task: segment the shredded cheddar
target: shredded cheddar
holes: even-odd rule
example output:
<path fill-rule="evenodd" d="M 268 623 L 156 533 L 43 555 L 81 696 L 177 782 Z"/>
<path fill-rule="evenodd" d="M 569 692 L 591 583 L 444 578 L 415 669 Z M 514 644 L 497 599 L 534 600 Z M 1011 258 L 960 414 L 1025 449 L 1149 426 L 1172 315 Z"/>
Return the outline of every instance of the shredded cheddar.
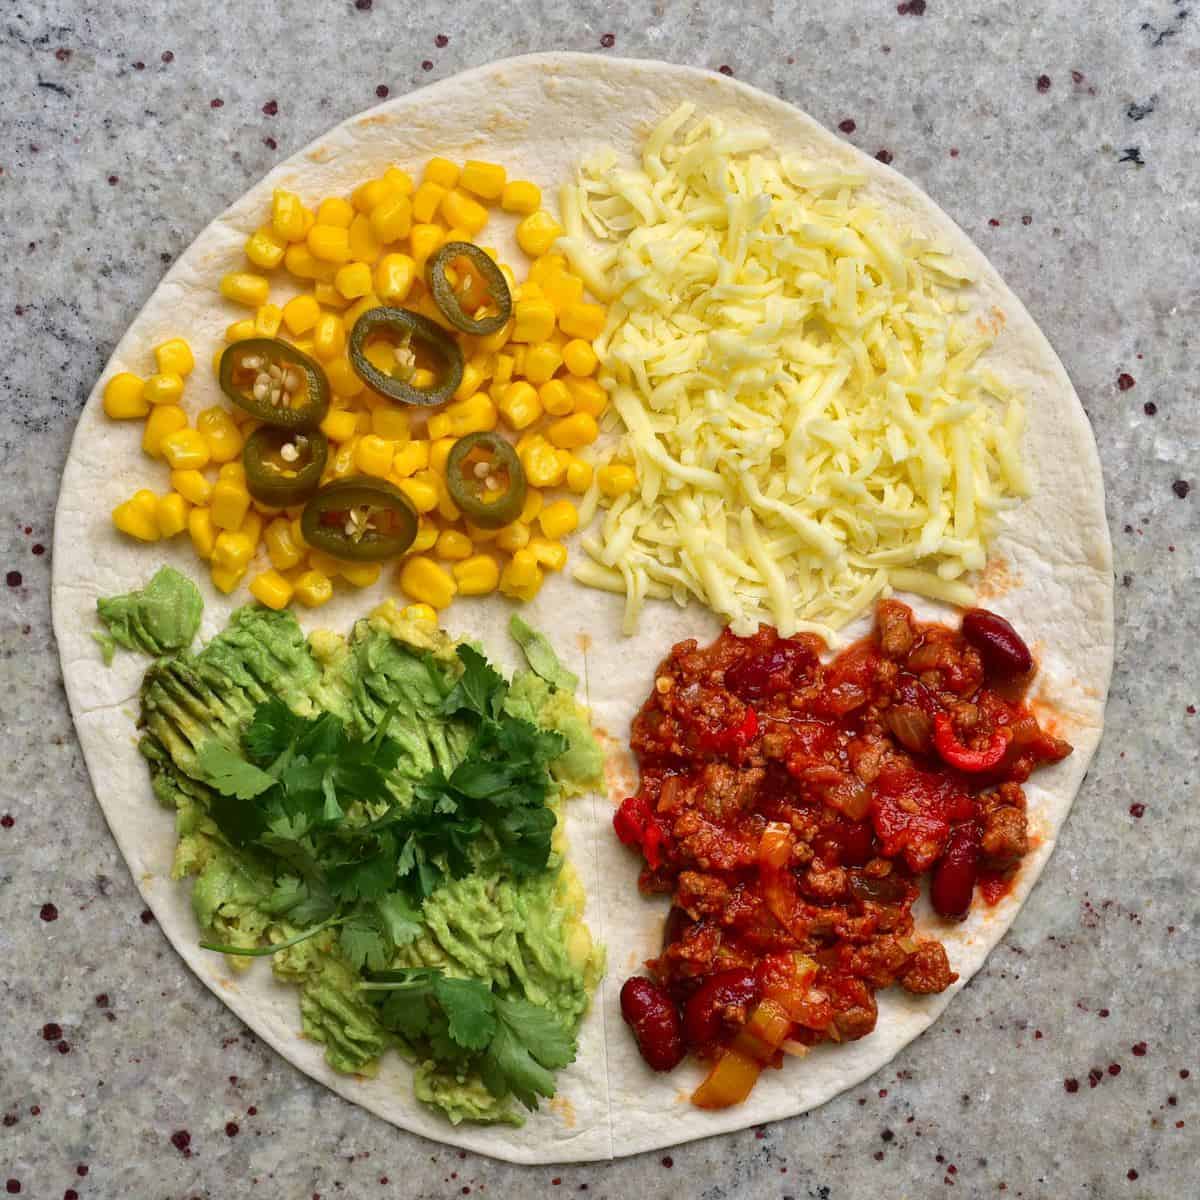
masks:
<path fill-rule="evenodd" d="M 611 462 L 635 467 L 638 487 L 614 496 L 592 484 L 580 516 L 599 520 L 581 541 L 589 559 L 574 572 L 582 583 L 626 594 L 626 629 L 633 632 L 645 597 L 697 598 L 746 634 L 764 619 L 788 634 L 805 628 L 830 636 L 893 587 L 966 605 L 973 593 L 962 577 L 983 567 L 996 513 L 1030 492 L 1019 449 L 1024 419 L 1023 399 L 977 362 L 991 342 L 965 320 L 968 273 L 942 249 L 904 229 L 868 198 L 866 174 L 773 153 L 765 131 L 728 128 L 684 104 L 651 132 L 638 169 L 628 169 L 608 150 L 585 163 L 561 195 L 563 235 L 556 244 L 592 292 L 609 303 L 606 327 L 596 342 L 612 404 L 606 428 L 620 434 Z"/>

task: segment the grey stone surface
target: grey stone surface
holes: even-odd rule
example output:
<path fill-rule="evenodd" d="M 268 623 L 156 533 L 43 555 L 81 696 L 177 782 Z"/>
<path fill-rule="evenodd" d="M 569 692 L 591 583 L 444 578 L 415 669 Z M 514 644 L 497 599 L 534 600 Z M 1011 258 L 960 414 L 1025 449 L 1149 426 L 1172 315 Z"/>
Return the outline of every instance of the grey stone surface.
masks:
<path fill-rule="evenodd" d="M 200 5 L 173 0 L 7 0 L 0 22 L 0 404 L 0 713 L 0 1178 L 9 1193 L 38 1197 L 424 1196 L 761 1197 L 991 1196 L 1184 1197 L 1200 1192 L 1196 828 L 1200 687 L 1197 683 L 1197 489 L 1200 440 L 1194 363 L 1200 319 L 1200 192 L 1194 167 L 1200 92 L 1200 20 L 1182 0 L 1018 5 L 931 0 L 899 5 L 888 0 L 516 4 L 438 6 L 428 0 Z M 611 32 L 615 52 L 720 67 L 802 106 L 870 152 L 885 150 L 968 230 L 1030 307 L 1072 373 L 1100 440 L 1116 559 L 1118 642 L 1108 733 L 1050 866 L 1010 935 L 943 1019 L 875 1078 L 804 1118 L 610 1165 L 520 1169 L 459 1153 L 402 1133 L 325 1091 L 263 1047 L 183 967 L 148 917 L 92 797 L 66 709 L 49 624 L 49 546 L 57 481 L 76 414 L 116 340 L 170 262 L 211 217 L 281 158 L 389 88 L 393 94 L 503 55 L 550 48 L 598 50 Z M 186 1129 L 189 1155 L 170 1139 Z"/>

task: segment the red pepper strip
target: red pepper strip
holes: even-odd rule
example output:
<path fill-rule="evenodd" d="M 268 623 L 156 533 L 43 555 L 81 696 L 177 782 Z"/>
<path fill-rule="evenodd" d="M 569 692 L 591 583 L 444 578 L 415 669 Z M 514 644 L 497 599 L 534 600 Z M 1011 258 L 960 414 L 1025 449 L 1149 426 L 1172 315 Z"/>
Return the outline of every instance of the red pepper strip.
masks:
<path fill-rule="evenodd" d="M 1008 749 L 1011 737 L 1010 732 L 1002 727 L 997 729 L 984 749 L 976 750 L 962 744 L 958 739 L 950 716 L 943 711 L 935 715 L 934 728 L 934 745 L 940 757 L 949 765 L 967 773 L 981 773 L 991 770 L 999 764 Z"/>
<path fill-rule="evenodd" d="M 618 838 L 624 845 L 641 849 L 649 866 L 656 870 L 663 862 L 662 848 L 664 837 L 661 827 L 650 812 L 644 800 L 637 796 L 630 796 L 625 799 L 613 817 L 613 825 Z"/>
<path fill-rule="evenodd" d="M 709 751 L 727 753 L 740 751 L 752 742 L 758 731 L 758 721 L 755 711 L 747 705 L 745 717 L 737 724 L 719 731 L 706 734 L 700 740 L 701 748 Z"/>

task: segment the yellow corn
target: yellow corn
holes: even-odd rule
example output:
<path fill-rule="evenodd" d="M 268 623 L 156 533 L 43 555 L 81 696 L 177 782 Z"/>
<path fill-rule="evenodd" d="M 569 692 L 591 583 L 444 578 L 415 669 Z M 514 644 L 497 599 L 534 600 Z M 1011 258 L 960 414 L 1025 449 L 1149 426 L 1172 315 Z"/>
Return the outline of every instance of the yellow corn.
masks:
<path fill-rule="evenodd" d="M 438 491 L 436 487 L 425 481 L 409 477 L 402 479 L 398 486 L 413 505 L 417 512 L 422 514 L 432 512 L 438 505 Z"/>
<path fill-rule="evenodd" d="M 433 551 L 438 557 L 445 560 L 465 560 L 471 556 L 473 549 L 471 539 L 461 532 L 453 529 L 445 529 L 439 535 Z"/>
<path fill-rule="evenodd" d="M 314 282 L 313 289 L 313 295 L 322 306 L 339 310 L 346 308 L 348 301 L 336 288 L 332 283 L 319 280 Z"/>
<path fill-rule="evenodd" d="M 380 300 L 374 292 L 369 292 L 349 307 L 344 316 L 344 322 L 347 329 L 352 330 L 354 325 L 363 313 L 380 306 Z"/>
<path fill-rule="evenodd" d="M 499 582 L 500 589 L 503 594 L 523 600 L 531 600 L 541 585 L 543 576 L 535 556 L 531 550 L 525 548 L 517 551 L 502 571 Z"/>
<path fill-rule="evenodd" d="M 293 336 L 299 336 L 312 330 L 321 316 L 320 306 L 313 295 L 301 294 L 287 301 L 282 310 L 282 321 Z"/>
<path fill-rule="evenodd" d="M 316 223 L 345 228 L 349 228 L 355 216 L 355 210 L 351 203 L 341 198 L 331 197 L 322 201 L 316 212 Z"/>
<path fill-rule="evenodd" d="M 339 264 L 347 262 L 350 256 L 348 227 L 321 224 L 317 223 L 309 230 L 306 239 L 306 244 L 311 254 L 319 261 Z"/>
<path fill-rule="evenodd" d="M 245 470 L 242 461 L 231 461 L 220 466 L 218 473 L 218 480 L 222 479 L 244 484 L 245 480 Z"/>
<path fill-rule="evenodd" d="M 154 503 L 149 508 L 135 497 L 118 504 L 112 511 L 112 520 L 118 530 L 141 541 L 152 542 L 159 540 L 161 533 L 157 520 L 157 498 L 150 493 Z"/>
<path fill-rule="evenodd" d="M 494 431 L 497 425 L 498 415 L 496 406 L 487 394 L 480 392 L 465 399 L 453 402 L 443 412 L 452 419 L 451 433 L 456 437 L 462 437 L 472 433 Z"/>
<path fill-rule="evenodd" d="M 310 223 L 307 218 L 310 215 L 296 193 L 276 189 L 273 194 L 271 225 L 274 232 L 286 242 L 299 242 L 305 237 Z"/>
<path fill-rule="evenodd" d="M 563 332 L 573 338 L 591 340 L 597 337 L 603 332 L 605 324 L 605 310 L 601 305 L 579 302 L 565 306 L 559 314 L 559 325 Z"/>
<path fill-rule="evenodd" d="M 280 610 L 286 607 L 292 598 L 294 586 L 276 570 L 272 569 L 263 572 L 255 577 L 251 582 L 248 589 L 253 597 L 266 607 L 275 610 Z"/>
<path fill-rule="evenodd" d="M 451 227 L 458 227 L 472 235 L 477 235 L 487 225 L 488 213 L 486 208 L 464 192 L 457 190 L 446 192 L 441 201 L 440 210 L 443 217 Z"/>
<path fill-rule="evenodd" d="M 633 490 L 637 484 L 636 474 L 632 468 L 624 464 L 610 464 L 599 469 L 597 473 L 597 482 L 600 492 L 607 497 L 616 498 Z"/>
<path fill-rule="evenodd" d="M 312 331 L 313 351 L 317 358 L 324 361 L 334 358 L 344 350 L 346 342 L 345 324 L 337 313 L 321 313 Z"/>
<path fill-rule="evenodd" d="M 357 445 L 359 438 L 356 436 L 339 446 L 333 454 L 329 456 L 322 482 L 326 482 L 330 479 L 338 479 L 347 477 L 354 472 L 354 462 Z"/>
<path fill-rule="evenodd" d="M 594 472 L 592 464 L 576 457 L 572 456 L 571 462 L 567 465 L 565 480 L 568 489 L 577 494 L 584 494 L 591 484 Z"/>
<path fill-rule="evenodd" d="M 525 373 L 525 369 L 528 347 L 522 344 L 515 344 L 508 347 L 513 361 L 513 375 L 518 378 L 522 377 Z"/>
<path fill-rule="evenodd" d="M 295 243 L 289 246 L 285 254 L 284 263 L 289 272 L 298 278 L 308 280 L 331 281 L 336 271 L 336 265 L 318 259 L 304 243 Z"/>
<path fill-rule="evenodd" d="M 437 625 L 438 619 L 436 611 L 430 606 L 426 604 L 411 604 L 401 610 L 401 615 L 408 620 Z"/>
<path fill-rule="evenodd" d="M 210 454 L 206 440 L 197 430 L 185 427 L 165 436 L 160 444 L 161 453 L 172 470 L 194 470 L 198 472 L 209 464 Z"/>
<path fill-rule="evenodd" d="M 426 261 L 442 244 L 445 232 L 441 225 L 422 223 L 413 226 L 410 236 L 410 249 L 416 270 L 423 274 Z"/>
<path fill-rule="evenodd" d="M 407 441 L 410 436 L 410 427 L 409 414 L 401 408 L 386 403 L 376 408 L 371 414 L 371 422 L 372 432 L 383 438 L 399 443 Z"/>
<path fill-rule="evenodd" d="M 533 384 L 540 385 L 550 381 L 563 362 L 563 356 L 559 348 L 552 342 L 538 342 L 529 346 L 524 359 L 524 377 Z"/>
<path fill-rule="evenodd" d="M 378 581 L 382 568 L 378 562 L 353 562 L 347 561 L 342 563 L 340 573 L 342 578 L 355 587 L 362 588 L 371 586 Z"/>
<path fill-rule="evenodd" d="M 186 376 L 193 370 L 195 363 L 194 356 L 188 342 L 178 336 L 156 346 L 154 352 L 159 373 Z"/>
<path fill-rule="evenodd" d="M 447 412 L 440 412 L 428 417 L 426 429 L 428 437 L 435 440 L 445 438 L 451 434 L 453 427 L 453 420 Z"/>
<path fill-rule="evenodd" d="M 286 240 L 278 235 L 272 226 L 263 226 L 248 237 L 244 245 L 244 253 L 253 265 L 267 270 L 274 269 L 282 262 L 288 244 Z"/>
<path fill-rule="evenodd" d="M 357 426 L 357 416 L 354 412 L 344 409 L 330 409 L 320 424 L 319 428 L 331 442 L 340 443 L 348 441 L 355 434 Z"/>
<path fill-rule="evenodd" d="M 386 197 L 398 193 L 398 189 L 394 188 L 383 177 L 369 180 L 355 188 L 351 196 L 351 201 L 355 209 L 361 214 L 367 214 Z"/>
<path fill-rule="evenodd" d="M 514 321 L 510 318 L 504 325 L 492 333 L 475 339 L 474 344 L 478 352 L 485 354 L 492 354 L 497 352 L 507 344 L 510 338 Z"/>
<path fill-rule="evenodd" d="M 243 482 L 225 478 L 218 478 L 211 497 L 211 509 L 213 525 L 222 530 L 229 531 L 238 530 L 246 518 L 250 503 L 250 495 Z"/>
<path fill-rule="evenodd" d="M 142 447 L 145 453 L 155 458 L 162 458 L 162 442 L 165 437 L 187 426 L 187 417 L 182 408 L 171 404 L 164 404 L 153 407 L 147 418 L 143 432 Z"/>
<path fill-rule="evenodd" d="M 438 491 L 438 498 L 437 513 L 445 521 L 449 523 L 457 522 L 462 516 L 461 511 L 455 503 L 450 494 L 449 489 L 444 479 L 439 477 L 431 470 L 430 475 Z"/>
<path fill-rule="evenodd" d="M 216 537 L 212 559 L 214 565 L 229 570 L 245 570 L 254 553 L 255 545 L 248 536 L 240 532 L 222 531 Z"/>
<path fill-rule="evenodd" d="M 531 258 L 536 258 L 546 253 L 564 230 L 547 211 L 539 209 L 524 217 L 519 223 L 516 230 L 516 239 L 521 249 Z"/>
<path fill-rule="evenodd" d="M 215 544 L 216 532 L 212 524 L 210 510 L 206 507 L 193 507 L 187 515 L 189 533 L 194 551 L 202 560 L 210 560 Z"/>
<path fill-rule="evenodd" d="M 437 213 L 443 199 L 448 193 L 448 189 L 433 181 L 427 179 L 417 187 L 412 199 L 412 213 L 415 221 L 426 223 L 432 221 Z"/>
<path fill-rule="evenodd" d="M 458 439 L 453 436 L 446 436 L 424 444 L 428 445 L 427 458 L 425 466 L 439 476 L 444 477 L 449 454 Z"/>
<path fill-rule="evenodd" d="M 598 358 L 590 342 L 579 338 L 572 338 L 562 349 L 563 362 L 570 374 L 577 377 L 584 377 L 592 375 L 595 371 L 598 364 Z"/>
<path fill-rule="evenodd" d="M 254 318 L 246 318 L 230 324 L 225 331 L 225 340 L 230 344 L 253 337 L 257 336 Z M 219 375 L 219 356 L 214 368 Z"/>
<path fill-rule="evenodd" d="M 282 309 L 275 304 L 269 303 L 261 306 L 256 310 L 254 320 L 254 336 L 259 337 L 267 337 L 272 338 L 277 335 L 282 321 Z"/>
<path fill-rule="evenodd" d="M 122 372 L 110 378 L 106 383 L 103 395 L 103 405 L 106 415 L 113 419 L 133 419 L 146 416 L 150 409 L 150 401 L 144 396 L 144 381 L 130 372 Z"/>
<path fill-rule="evenodd" d="M 373 265 L 381 253 L 381 245 L 370 226 L 369 218 L 363 214 L 356 214 L 349 228 L 348 243 L 352 259 L 369 266 Z"/>
<path fill-rule="evenodd" d="M 150 376 L 145 382 L 143 390 L 143 398 L 151 405 L 176 405 L 183 396 L 184 385 L 182 377 L 174 373 L 158 373 Z"/>
<path fill-rule="evenodd" d="M 430 442 L 421 440 L 416 440 L 405 443 L 394 452 L 391 468 L 392 474 L 402 479 L 408 478 L 418 471 L 428 468 L 430 464 Z"/>
<path fill-rule="evenodd" d="M 496 353 L 492 379 L 494 385 L 507 385 L 512 379 L 515 361 L 512 354 Z"/>
<path fill-rule="evenodd" d="M 424 169 L 423 176 L 424 181 L 432 182 L 446 189 L 453 188 L 458 182 L 460 175 L 460 168 L 454 163 L 444 157 L 436 156 L 428 161 Z"/>
<path fill-rule="evenodd" d="M 551 539 L 559 539 L 573 532 L 578 527 L 578 511 L 571 501 L 563 499 L 546 506 L 539 515 L 538 521 L 544 535 Z"/>
<path fill-rule="evenodd" d="M 372 270 L 365 262 L 353 262 L 342 266 L 338 271 L 334 280 L 335 287 L 342 296 L 349 300 L 355 300 L 369 293 L 372 288 Z"/>
<path fill-rule="evenodd" d="M 412 178 L 407 172 L 400 168 L 393 166 L 384 171 L 384 181 L 394 192 L 405 195 L 411 195 L 414 190 L 414 184 Z"/>
<path fill-rule="evenodd" d="M 395 449 L 394 444 L 374 434 L 369 434 L 359 439 L 355 449 L 354 460 L 356 468 L 365 474 L 380 477 L 386 476 L 390 470 Z"/>
<path fill-rule="evenodd" d="M 182 495 L 191 505 L 206 505 L 211 497 L 212 485 L 200 469 L 176 469 L 171 471 L 170 478 L 171 487 Z"/>
<path fill-rule="evenodd" d="M 550 424 L 546 431 L 546 436 L 552 445 L 564 449 L 577 449 L 592 443 L 598 438 L 599 430 L 595 417 L 586 412 L 576 412 L 569 416 L 563 417 Z"/>
<path fill-rule="evenodd" d="M 325 370 L 331 389 L 334 394 L 348 399 L 356 396 L 363 391 L 365 384 L 355 371 L 347 358 L 343 356 L 326 363 Z"/>
<path fill-rule="evenodd" d="M 234 461 L 241 455 L 245 440 L 241 431 L 233 418 L 227 410 L 219 406 L 214 406 L 200 412 L 196 420 L 196 428 L 207 444 L 210 461 L 217 464 L 224 464 Z"/>
<path fill-rule="evenodd" d="M 500 205 L 503 211 L 525 215 L 531 214 L 539 208 L 541 201 L 541 192 L 539 187 L 530 181 L 514 180 L 505 184 L 500 197 Z"/>
<path fill-rule="evenodd" d="M 543 493 L 535 488 L 529 488 L 526 493 L 525 500 L 517 519 L 524 524 L 531 525 L 541 511 L 544 501 Z"/>
<path fill-rule="evenodd" d="M 393 253 L 385 255 L 379 260 L 374 273 L 374 286 L 376 292 L 382 300 L 389 303 L 402 302 L 407 298 L 415 277 L 415 268 L 413 259 L 406 254 Z"/>
<path fill-rule="evenodd" d="M 540 567 L 554 571 L 561 571 L 567 562 L 568 554 L 567 547 L 560 542 L 542 537 L 532 537 L 530 541 L 528 547 Z"/>
<path fill-rule="evenodd" d="M 434 609 L 440 610 L 448 607 L 458 588 L 453 577 L 430 558 L 420 555 L 405 559 L 400 568 L 398 582 L 402 591 L 414 601 L 427 604 Z"/>
<path fill-rule="evenodd" d="M 531 384 L 522 381 L 507 385 L 504 389 L 498 408 L 508 425 L 515 430 L 522 430 L 534 423 L 541 415 L 541 403 L 537 392 Z"/>
<path fill-rule="evenodd" d="M 317 607 L 326 603 L 332 598 L 333 586 L 330 578 L 317 569 L 311 569 L 302 573 L 295 581 L 294 592 L 296 599 L 307 607 Z"/>
<path fill-rule="evenodd" d="M 548 276 L 543 285 L 544 296 L 558 312 L 582 300 L 584 289 L 583 281 L 578 277 L 563 270 Z"/>
<path fill-rule="evenodd" d="M 255 308 L 267 302 L 269 295 L 269 281 L 263 277 L 249 272 L 230 272 L 222 277 L 219 287 L 221 295 L 232 302 Z"/>
<path fill-rule="evenodd" d="M 536 488 L 547 488 L 558 486 L 562 483 L 565 473 L 565 467 L 560 460 L 554 448 L 542 437 L 538 435 L 530 440 L 523 450 L 518 448 L 518 454 L 524 468 L 528 482 Z"/>
<path fill-rule="evenodd" d="M 573 408 L 576 413 L 585 413 L 597 419 L 607 408 L 608 399 L 606 391 L 594 378 L 584 378 L 569 377 L 564 381 L 573 398 Z"/>
<path fill-rule="evenodd" d="M 506 170 L 502 165 L 478 160 L 468 160 L 464 165 L 458 179 L 458 185 L 466 191 L 482 199 L 494 201 L 501 198 L 506 186 Z"/>
<path fill-rule="evenodd" d="M 551 337 L 555 326 L 555 311 L 549 301 L 541 297 L 518 300 L 514 305 L 514 320 L 511 340 L 515 342 L 544 342 Z"/>
<path fill-rule="evenodd" d="M 341 560 L 337 559 L 318 550 L 313 549 L 308 552 L 308 559 L 311 567 L 330 579 L 338 577 L 345 563 Z"/>
<path fill-rule="evenodd" d="M 454 394 L 454 400 L 464 400 L 478 392 L 486 381 L 486 377 L 478 365 L 469 359 L 464 365 L 462 377 L 459 385 Z"/>
<path fill-rule="evenodd" d="M 220 566 L 214 562 L 210 570 L 211 577 L 215 587 L 224 594 L 229 594 L 236 589 L 244 577 L 246 568 L 232 568 Z"/>
<path fill-rule="evenodd" d="M 422 554 L 435 546 L 440 531 L 436 523 L 429 519 L 422 517 L 420 521 L 415 539 L 406 552 L 408 556 Z"/>
<path fill-rule="evenodd" d="M 539 398 L 546 413 L 552 416 L 564 416 L 570 413 L 573 407 L 573 398 L 564 381 L 560 379 L 550 379 L 538 388 Z"/>
<path fill-rule="evenodd" d="M 498 547 L 511 554 L 527 546 L 531 537 L 530 527 L 520 521 L 513 521 L 499 530 L 495 540 Z"/>
<path fill-rule="evenodd" d="M 495 590 L 499 581 L 500 574 L 499 567 L 494 557 L 488 554 L 476 554 L 453 564 L 452 571 L 460 593 L 467 596 L 475 596 L 487 594 Z"/>
<path fill-rule="evenodd" d="M 278 570 L 286 570 L 298 565 L 303 557 L 303 549 L 296 543 L 293 533 L 291 521 L 284 517 L 277 517 L 266 526 L 263 538 L 271 565 Z"/>
<path fill-rule="evenodd" d="M 413 206 L 410 197 L 404 194 L 395 193 L 386 197 L 375 207 L 371 210 L 369 219 L 371 231 L 380 244 L 393 242 L 408 236 L 412 229 Z"/>

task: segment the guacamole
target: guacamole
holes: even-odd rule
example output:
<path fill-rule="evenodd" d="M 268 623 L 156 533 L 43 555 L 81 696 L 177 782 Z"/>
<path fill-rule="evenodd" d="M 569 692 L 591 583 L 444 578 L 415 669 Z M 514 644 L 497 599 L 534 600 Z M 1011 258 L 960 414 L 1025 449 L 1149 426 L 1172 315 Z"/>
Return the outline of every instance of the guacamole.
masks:
<path fill-rule="evenodd" d="M 415 1095 L 453 1121 L 522 1123 L 515 1099 L 529 1108 L 553 1092 L 553 1071 L 573 1060 L 577 1032 L 604 963 L 582 919 L 584 893 L 565 853 L 560 807 L 568 797 L 600 786 L 602 759 L 569 673 L 561 667 L 545 639 L 520 621 L 513 632 L 532 665 L 506 681 L 473 646 L 456 644 L 429 625 L 405 620 L 390 603 L 356 624 L 349 638 L 323 631 L 305 638 L 291 613 L 244 607 L 201 652 L 161 658 L 147 673 L 142 690 L 142 748 L 158 798 L 178 814 L 174 877 L 193 877 L 192 904 L 207 946 L 228 951 L 236 968 L 269 953 L 275 975 L 297 985 L 303 1034 L 321 1043 L 332 1068 L 371 1075 L 382 1053 L 392 1047 L 413 1062 Z"/>
<path fill-rule="evenodd" d="M 164 566 L 157 572 L 144 589 L 97 601 L 98 616 L 108 632 L 93 635 L 99 643 L 106 663 L 111 662 L 116 646 L 158 656 L 185 649 L 190 645 L 199 627 L 202 613 L 202 598 L 195 584 L 170 566 Z"/>

